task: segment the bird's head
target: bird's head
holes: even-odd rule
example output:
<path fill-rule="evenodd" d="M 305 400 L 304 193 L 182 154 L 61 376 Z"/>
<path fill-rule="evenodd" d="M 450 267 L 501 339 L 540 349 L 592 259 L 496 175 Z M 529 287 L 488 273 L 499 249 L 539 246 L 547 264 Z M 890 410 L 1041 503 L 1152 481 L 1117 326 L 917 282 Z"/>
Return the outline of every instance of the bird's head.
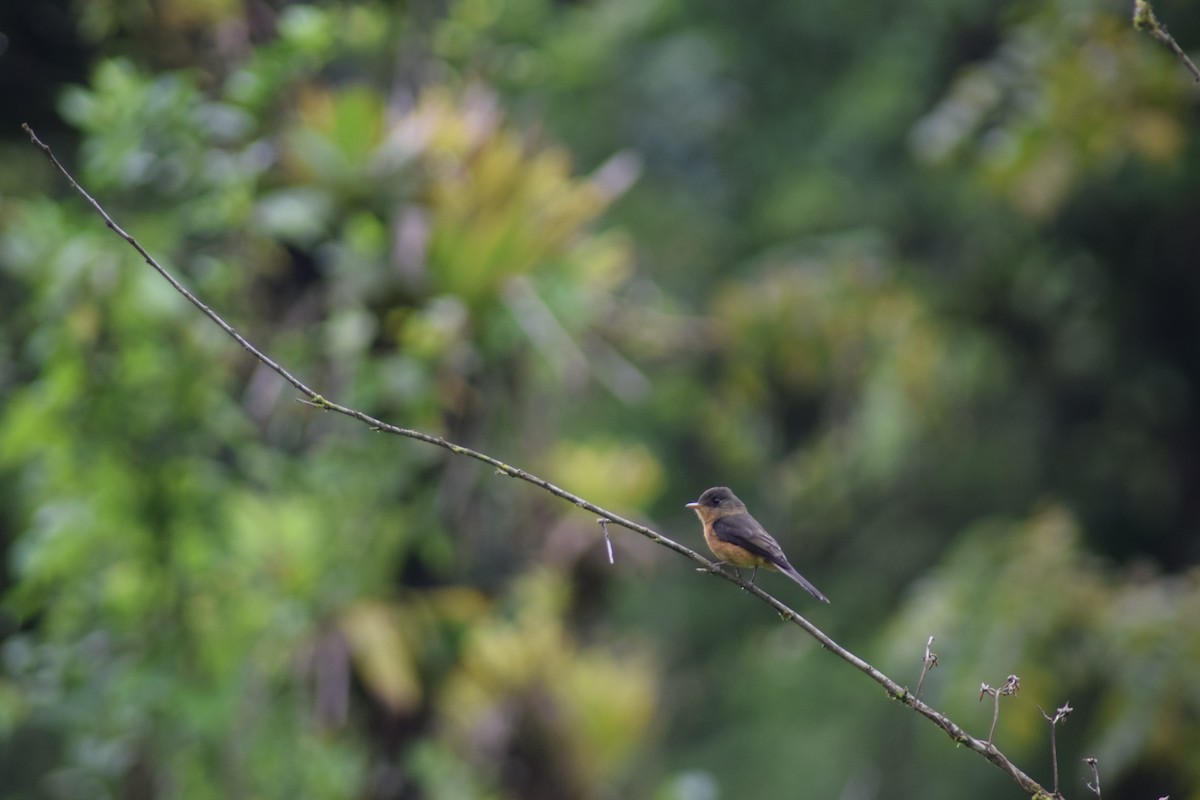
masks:
<path fill-rule="evenodd" d="M 697 501 L 686 504 L 686 507 L 694 510 L 702 520 L 713 519 L 735 513 L 743 512 L 747 509 L 740 499 L 727 487 L 712 487 L 703 492 Z"/>

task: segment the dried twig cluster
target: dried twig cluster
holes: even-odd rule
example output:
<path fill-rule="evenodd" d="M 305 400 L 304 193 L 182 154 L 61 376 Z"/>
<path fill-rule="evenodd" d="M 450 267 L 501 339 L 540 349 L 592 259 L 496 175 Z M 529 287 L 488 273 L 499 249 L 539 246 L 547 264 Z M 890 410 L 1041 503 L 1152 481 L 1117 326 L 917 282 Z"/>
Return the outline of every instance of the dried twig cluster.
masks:
<path fill-rule="evenodd" d="M 1003 685 L 994 688 L 985 683 L 981 684 L 979 699 L 983 700 L 984 695 L 994 697 L 994 713 L 987 741 L 988 745 L 992 744 L 999 713 L 999 701 L 1001 697 L 1016 695 L 1020 689 L 1020 678 L 1014 674 L 1010 674 Z"/>

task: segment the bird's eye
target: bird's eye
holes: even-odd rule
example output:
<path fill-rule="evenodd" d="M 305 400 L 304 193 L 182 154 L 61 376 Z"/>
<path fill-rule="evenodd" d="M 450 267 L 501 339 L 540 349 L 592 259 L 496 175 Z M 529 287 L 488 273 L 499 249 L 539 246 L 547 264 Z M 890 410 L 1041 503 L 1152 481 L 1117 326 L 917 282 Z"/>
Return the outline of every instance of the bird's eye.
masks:
<path fill-rule="evenodd" d="M 714 506 L 719 506 L 721 503 L 721 499 L 718 497 L 715 497 L 711 498 L 710 503 Z"/>

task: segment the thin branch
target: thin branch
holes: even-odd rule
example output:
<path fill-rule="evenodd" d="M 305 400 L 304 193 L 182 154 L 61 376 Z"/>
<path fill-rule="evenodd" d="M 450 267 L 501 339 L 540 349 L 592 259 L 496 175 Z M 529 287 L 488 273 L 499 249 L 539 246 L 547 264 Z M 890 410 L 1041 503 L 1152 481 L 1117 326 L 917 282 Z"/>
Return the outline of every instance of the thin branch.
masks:
<path fill-rule="evenodd" d="M 630 530 L 678 553 L 738 586 L 775 610 L 781 618 L 803 629 L 826 649 L 875 681 L 892 697 L 927 719 L 958 743 L 977 753 L 1003 771 L 1026 792 L 1034 796 L 1048 796 L 1044 788 L 1015 765 L 993 745 L 971 736 L 946 716 L 921 701 L 911 692 L 839 644 L 798 613 L 757 586 L 729 572 L 719 570 L 717 565 L 693 550 L 647 527 L 607 510 L 540 477 L 486 454 L 427 433 L 390 424 L 357 410 L 326 399 L 254 346 L 221 317 L 189 291 L 164 268 L 130 235 L 117 225 L 103 208 L 71 175 L 26 123 L 23 128 L 33 142 L 102 218 L 106 225 L 137 251 L 139 255 L 177 291 L 254 357 L 285 380 L 304 396 L 299 401 L 321 410 L 335 412 L 363 423 L 373 430 L 420 441 L 487 464 L 501 474 L 522 480 L 594 514 L 602 519 Z"/>
<path fill-rule="evenodd" d="M 1092 781 L 1086 784 L 1087 788 L 1095 794 L 1098 800 L 1102 800 L 1098 767 L 1098 760 L 1094 757 L 1087 757 L 1083 759 L 1090 768 L 1093 777 Z"/>
<path fill-rule="evenodd" d="M 1133 24 L 1136 30 L 1145 30 L 1169 49 L 1181 60 L 1196 82 L 1200 83 L 1200 70 L 1157 18 L 1150 3 L 1146 0 L 1135 0 L 1134 5 Z"/>
<path fill-rule="evenodd" d="M 608 560 L 610 565 L 615 563 L 614 556 L 613 547 L 608 527 L 609 520 L 603 517 L 598 517 L 596 521 L 601 526 L 605 541 Z"/>
<path fill-rule="evenodd" d="M 997 688 L 989 686 L 986 682 L 981 684 L 979 699 L 982 700 L 985 695 L 993 697 L 994 701 L 994 714 L 987 741 L 988 745 L 992 745 L 994 733 L 998 718 L 1000 697 L 1014 695 L 1020 690 L 1020 680 L 1018 676 L 1010 674 L 1006 680 L 1005 684 Z"/>
<path fill-rule="evenodd" d="M 931 650 L 934 639 L 934 636 L 930 635 L 925 646 L 923 664 L 914 694 L 919 697 L 924 679 L 929 671 L 938 666 L 938 656 Z"/>
<path fill-rule="evenodd" d="M 1057 709 L 1053 718 L 1042 709 L 1038 707 L 1043 716 L 1051 724 L 1051 753 L 1052 757 L 1054 796 L 1059 798 L 1060 794 L 1059 770 L 1057 758 L 1056 741 L 1056 727 L 1059 722 L 1065 720 L 1074 709 L 1068 703 Z"/>

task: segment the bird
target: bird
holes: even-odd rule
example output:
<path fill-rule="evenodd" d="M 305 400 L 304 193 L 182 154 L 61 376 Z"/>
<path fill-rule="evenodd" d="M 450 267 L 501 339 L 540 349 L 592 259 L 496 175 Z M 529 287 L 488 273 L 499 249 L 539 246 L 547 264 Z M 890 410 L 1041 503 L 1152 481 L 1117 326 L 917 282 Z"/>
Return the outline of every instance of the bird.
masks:
<path fill-rule="evenodd" d="M 706 543 L 718 560 L 718 568 L 726 563 L 736 567 L 754 567 L 751 585 L 759 567 L 782 572 L 801 586 L 820 602 L 829 603 L 829 599 L 791 565 L 777 542 L 748 511 L 744 503 L 726 486 L 707 488 L 695 502 L 687 503 L 685 507 L 694 510 L 703 524 L 703 532 Z"/>

